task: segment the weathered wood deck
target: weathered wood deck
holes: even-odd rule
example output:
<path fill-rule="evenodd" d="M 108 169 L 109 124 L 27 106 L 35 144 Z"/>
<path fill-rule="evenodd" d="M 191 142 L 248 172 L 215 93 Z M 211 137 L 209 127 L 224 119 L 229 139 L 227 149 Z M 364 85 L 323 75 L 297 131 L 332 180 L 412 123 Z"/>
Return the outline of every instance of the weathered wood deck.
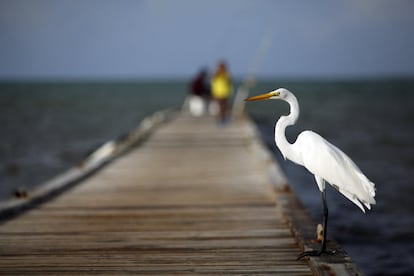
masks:
<path fill-rule="evenodd" d="M 313 237 L 315 226 L 286 184 L 285 178 L 258 138 L 253 125 L 245 119 L 233 123 L 226 127 L 218 127 L 212 118 L 194 118 L 181 114 L 170 122 L 155 130 L 151 137 L 63 194 L 0 225 L 0 274 L 13 275 L 29 274 L 34 275 L 132 274 L 179 275 L 187 274 L 218 275 L 240 274 L 263 275 L 311 275 L 317 273 L 346 272 L 357 273 L 349 258 L 341 251 L 333 262 L 328 258 L 297 261 L 296 257 Z"/>

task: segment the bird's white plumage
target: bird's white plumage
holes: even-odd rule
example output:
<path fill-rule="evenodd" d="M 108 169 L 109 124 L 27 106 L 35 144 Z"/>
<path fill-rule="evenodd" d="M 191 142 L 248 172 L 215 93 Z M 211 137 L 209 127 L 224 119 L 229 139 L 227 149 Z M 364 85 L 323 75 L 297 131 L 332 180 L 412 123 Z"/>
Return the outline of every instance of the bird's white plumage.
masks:
<path fill-rule="evenodd" d="M 298 118 L 299 114 L 299 106 L 296 97 L 289 91 L 283 88 L 281 88 L 266 94 L 268 99 L 280 99 L 289 103 L 290 107 L 290 114 L 287 116 L 281 116 L 277 122 L 275 128 L 275 140 L 276 144 L 285 158 L 303 166 L 314 174 L 320 191 L 325 190 L 324 181 L 326 181 L 365 212 L 364 206 L 370 210 L 370 204 L 375 204 L 375 186 L 361 171 L 358 167 L 345 153 L 313 131 L 305 131 L 300 134 L 293 145 L 287 141 L 285 134 L 286 127 L 294 124 Z M 253 99 L 263 99 L 267 97 L 262 95 Z"/>
<path fill-rule="evenodd" d="M 301 153 L 302 165 L 315 175 L 325 180 L 365 212 L 362 203 L 366 208 L 370 209 L 370 204 L 375 204 L 375 188 L 373 183 L 367 179 L 354 162 L 342 151 L 316 133 L 311 131 L 303 131 L 298 137 L 293 146 L 299 149 Z M 318 185 L 322 192 L 324 188 Z"/>

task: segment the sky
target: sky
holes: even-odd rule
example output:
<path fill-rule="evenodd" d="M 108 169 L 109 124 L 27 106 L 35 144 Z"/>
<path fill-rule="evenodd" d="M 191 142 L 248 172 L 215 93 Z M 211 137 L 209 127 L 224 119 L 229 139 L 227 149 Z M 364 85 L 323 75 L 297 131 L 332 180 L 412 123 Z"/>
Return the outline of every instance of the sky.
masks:
<path fill-rule="evenodd" d="M 243 78 L 249 75 L 272 78 L 343 78 L 414 77 L 414 0 L 316 0 L 312 1 L 242 0 L 112 0 L 0 0 L 0 80 L 39 79 L 109 79 L 184 78 L 194 75 L 201 67 L 206 66 L 212 71 L 220 59 L 226 60 L 233 75 Z"/>

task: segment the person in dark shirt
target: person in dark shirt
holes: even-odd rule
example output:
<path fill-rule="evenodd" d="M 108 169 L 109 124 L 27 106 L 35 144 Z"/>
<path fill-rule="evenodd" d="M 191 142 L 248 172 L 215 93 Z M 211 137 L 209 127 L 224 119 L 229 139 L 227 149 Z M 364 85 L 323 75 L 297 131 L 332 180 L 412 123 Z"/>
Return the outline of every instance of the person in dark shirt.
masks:
<path fill-rule="evenodd" d="M 210 90 L 207 79 L 208 77 L 208 73 L 207 69 L 202 68 L 196 76 L 191 82 L 189 86 L 190 97 L 188 99 L 188 107 L 191 114 L 195 116 L 199 116 L 203 115 L 206 111 L 210 100 Z"/>

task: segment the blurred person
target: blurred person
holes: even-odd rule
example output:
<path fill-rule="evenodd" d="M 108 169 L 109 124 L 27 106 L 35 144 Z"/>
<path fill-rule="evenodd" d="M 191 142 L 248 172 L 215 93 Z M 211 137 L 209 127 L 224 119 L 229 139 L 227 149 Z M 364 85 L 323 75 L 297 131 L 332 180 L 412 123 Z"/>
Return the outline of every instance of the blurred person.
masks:
<path fill-rule="evenodd" d="M 231 78 L 226 65 L 225 61 L 220 61 L 218 65 L 215 73 L 211 81 L 211 90 L 212 96 L 218 104 L 219 108 L 218 115 L 220 124 L 224 124 L 228 122 L 228 100 L 231 94 L 232 90 Z"/>
<path fill-rule="evenodd" d="M 195 77 L 191 82 L 189 86 L 189 91 L 190 95 L 188 101 L 188 108 L 191 114 L 195 116 L 200 116 L 204 114 L 206 110 L 207 105 L 210 99 L 210 91 L 209 86 L 207 81 L 208 73 L 207 69 L 203 68 L 198 73 Z"/>

